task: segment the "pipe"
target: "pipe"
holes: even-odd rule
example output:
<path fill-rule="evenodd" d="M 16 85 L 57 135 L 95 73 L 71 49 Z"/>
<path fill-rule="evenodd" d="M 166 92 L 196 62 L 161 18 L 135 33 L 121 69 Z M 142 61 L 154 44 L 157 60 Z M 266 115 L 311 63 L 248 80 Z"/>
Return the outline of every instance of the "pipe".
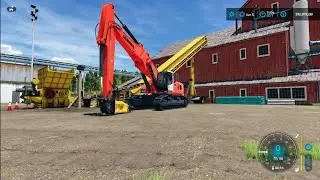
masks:
<path fill-rule="evenodd" d="M 254 28 L 255 33 L 257 33 L 257 20 L 255 19 L 253 20 Z"/>
<path fill-rule="evenodd" d="M 193 97 L 195 96 L 195 83 L 194 78 L 195 80 L 194 65 L 194 58 L 193 56 L 190 60 L 191 65 L 190 70 L 190 77 L 189 81 L 190 85 L 190 96 Z"/>
<path fill-rule="evenodd" d="M 100 49 L 99 54 L 99 72 L 101 77 L 103 77 L 103 68 L 104 62 L 103 64 L 104 56 L 104 52 L 105 46 L 104 45 L 100 45 L 99 51 Z"/>
<path fill-rule="evenodd" d="M 79 71 L 78 78 L 78 108 L 81 108 L 82 99 L 81 95 L 82 97 L 82 73 L 83 72 Z"/>
<path fill-rule="evenodd" d="M 146 76 L 142 73 L 141 72 L 141 76 L 146 86 L 148 93 L 152 92 L 151 86 L 150 85 L 148 81 Z"/>
<path fill-rule="evenodd" d="M 35 29 L 35 20 L 32 20 L 32 50 L 31 65 L 30 80 L 31 82 L 33 79 L 33 72 L 34 66 L 33 68 L 34 64 L 34 43 Z"/>
<path fill-rule="evenodd" d="M 236 33 L 237 36 L 238 34 L 238 19 L 235 19 Z"/>
<path fill-rule="evenodd" d="M 140 44 L 134 36 L 126 25 L 122 23 L 122 22 L 119 17 L 115 14 L 115 16 L 122 26 L 122 27 L 127 33 L 134 41 L 135 43 Z"/>

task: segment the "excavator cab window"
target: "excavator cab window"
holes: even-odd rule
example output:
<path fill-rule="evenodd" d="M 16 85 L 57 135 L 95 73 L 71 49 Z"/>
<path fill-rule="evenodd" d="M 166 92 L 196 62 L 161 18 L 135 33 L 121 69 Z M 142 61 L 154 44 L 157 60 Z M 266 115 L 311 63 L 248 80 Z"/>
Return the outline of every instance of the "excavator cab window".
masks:
<path fill-rule="evenodd" d="M 163 71 L 158 73 L 158 78 L 156 84 L 157 89 L 160 91 L 173 91 L 173 87 L 174 81 L 173 73 L 172 72 L 164 71 Z"/>

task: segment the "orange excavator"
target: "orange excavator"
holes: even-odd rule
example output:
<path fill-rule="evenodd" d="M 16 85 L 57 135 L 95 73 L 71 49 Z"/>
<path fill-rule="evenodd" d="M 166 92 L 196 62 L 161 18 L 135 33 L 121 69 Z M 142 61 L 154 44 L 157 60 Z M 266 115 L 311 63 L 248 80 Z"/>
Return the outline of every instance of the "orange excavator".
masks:
<path fill-rule="evenodd" d="M 110 115 L 121 113 L 128 112 L 132 109 L 138 109 L 153 108 L 156 110 L 161 110 L 169 108 L 186 107 L 188 104 L 188 100 L 184 95 L 184 87 L 183 83 L 175 81 L 172 72 L 166 71 L 158 72 L 157 68 L 150 57 L 149 53 L 144 48 L 142 44 L 138 42 L 129 29 L 119 18 L 115 13 L 115 9 L 113 3 L 103 4 L 101 14 L 97 38 L 97 43 L 100 49 L 100 69 L 102 77 L 102 88 L 101 97 L 98 99 L 101 112 Z M 135 66 L 140 72 L 143 80 L 146 86 L 147 93 L 142 95 L 130 97 L 124 101 L 116 101 L 115 95 L 117 91 L 113 84 L 114 80 L 114 71 L 115 47 L 116 39 L 133 61 Z M 117 19 L 120 25 L 114 20 Z"/>

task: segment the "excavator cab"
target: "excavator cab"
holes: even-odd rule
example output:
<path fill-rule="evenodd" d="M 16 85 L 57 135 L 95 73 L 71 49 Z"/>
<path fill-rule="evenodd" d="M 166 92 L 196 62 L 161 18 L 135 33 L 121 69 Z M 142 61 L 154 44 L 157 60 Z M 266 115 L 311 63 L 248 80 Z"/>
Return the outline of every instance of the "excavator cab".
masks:
<path fill-rule="evenodd" d="M 156 81 L 155 85 L 159 93 L 165 93 L 177 95 L 184 96 L 185 92 L 184 91 L 184 86 L 182 83 L 175 81 L 174 74 L 173 72 L 169 71 L 163 71 L 158 73 L 157 81 Z M 149 94 L 151 93 L 147 91 L 146 85 L 142 85 L 140 90 L 141 94 Z"/>
<path fill-rule="evenodd" d="M 158 75 L 157 80 L 155 85 L 159 92 L 163 91 L 164 92 L 173 92 L 174 90 L 174 74 L 172 72 L 168 71 L 161 71 L 163 72 L 159 72 Z"/>
<path fill-rule="evenodd" d="M 176 81 L 175 82 L 174 73 L 171 71 L 161 71 L 163 72 L 159 72 L 158 77 L 157 86 L 158 88 L 162 87 L 164 88 L 163 90 L 169 94 L 177 95 L 179 96 L 183 96 L 185 95 L 184 91 L 184 87 L 183 83 Z"/>

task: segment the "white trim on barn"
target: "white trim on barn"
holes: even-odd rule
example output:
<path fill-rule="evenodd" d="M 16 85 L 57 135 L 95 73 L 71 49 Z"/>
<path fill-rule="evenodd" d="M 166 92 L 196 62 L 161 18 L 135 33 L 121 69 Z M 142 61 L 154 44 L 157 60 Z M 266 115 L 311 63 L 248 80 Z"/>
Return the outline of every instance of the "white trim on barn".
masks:
<path fill-rule="evenodd" d="M 247 88 L 240 88 L 239 93 L 239 94 L 240 97 L 244 97 L 247 96 Z M 240 93 L 244 90 L 245 91 L 245 95 L 243 96 L 242 95 L 242 93 Z"/>
<path fill-rule="evenodd" d="M 260 57 L 265 57 L 270 56 L 270 44 L 269 43 L 265 44 L 257 45 L 257 57 L 262 58 Z M 260 55 L 259 50 L 260 46 L 261 48 L 263 46 L 267 46 L 268 48 L 268 54 L 266 54 Z"/>
<path fill-rule="evenodd" d="M 276 99 L 281 100 L 289 100 L 306 101 L 308 99 L 307 88 L 306 86 L 284 86 L 282 87 L 266 87 L 265 90 L 265 96 L 267 100 L 272 100 Z M 304 94 L 305 98 L 293 98 L 293 96 L 292 89 L 295 88 L 304 88 Z M 286 88 L 290 88 L 291 98 L 281 98 L 280 95 L 280 89 L 288 89 Z M 271 89 L 277 89 L 278 91 L 278 98 L 269 98 L 268 95 L 268 90 Z"/>
<path fill-rule="evenodd" d="M 191 60 L 188 60 L 186 63 L 186 68 L 192 67 L 191 66 Z"/>
<path fill-rule="evenodd" d="M 311 71 L 307 74 L 295 75 L 284 77 L 276 77 L 268 79 L 262 80 L 242 81 L 230 81 L 220 82 L 216 82 L 201 84 L 196 84 L 195 87 L 210 87 L 219 86 L 238 85 L 243 85 L 258 84 L 275 83 L 279 83 L 298 82 L 315 82 L 320 81 L 320 69 L 316 69 L 314 70 L 309 70 Z"/>
<path fill-rule="evenodd" d="M 219 57 L 218 53 L 213 53 L 212 56 L 212 64 L 217 64 L 219 61 Z M 215 57 L 216 57 L 216 58 L 215 59 Z"/>
<path fill-rule="evenodd" d="M 211 96 L 211 92 L 213 92 L 213 96 L 215 96 L 215 92 L 213 88 L 212 90 L 209 90 L 209 98 L 213 98 Z"/>
<path fill-rule="evenodd" d="M 247 59 L 247 48 L 241 48 L 239 51 L 240 60 L 243 60 Z M 242 57 L 242 53 L 243 49 L 245 53 L 245 57 Z"/>

